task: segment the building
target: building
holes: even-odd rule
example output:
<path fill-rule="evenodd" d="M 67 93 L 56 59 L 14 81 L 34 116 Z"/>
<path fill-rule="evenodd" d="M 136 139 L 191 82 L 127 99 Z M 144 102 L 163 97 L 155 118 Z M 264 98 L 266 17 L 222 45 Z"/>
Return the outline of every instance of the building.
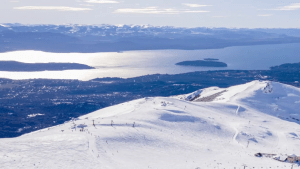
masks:
<path fill-rule="evenodd" d="M 288 162 L 293 163 L 295 163 L 299 161 L 300 159 L 300 157 L 298 157 L 294 154 L 290 155 L 287 157 Z"/>
<path fill-rule="evenodd" d="M 284 155 L 278 155 L 274 157 L 274 159 L 279 161 L 284 162 L 287 160 L 288 156 Z"/>
<path fill-rule="evenodd" d="M 275 154 L 261 153 L 256 153 L 255 156 L 258 157 L 263 157 L 272 158 L 277 155 Z"/>

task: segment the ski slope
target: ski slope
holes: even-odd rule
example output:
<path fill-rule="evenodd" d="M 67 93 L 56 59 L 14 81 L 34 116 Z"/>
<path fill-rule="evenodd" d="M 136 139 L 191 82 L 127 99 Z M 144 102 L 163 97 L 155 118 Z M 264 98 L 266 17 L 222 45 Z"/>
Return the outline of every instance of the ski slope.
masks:
<path fill-rule="evenodd" d="M 15 138 L 0 139 L 0 168 L 14 169 L 19 168 L 40 168 L 51 169 L 56 168 L 85 169 L 146 169 L 150 168 L 163 169 L 186 169 L 241 168 L 284 168 L 291 168 L 292 164 L 280 162 L 266 157 L 260 158 L 253 156 L 257 152 L 275 154 L 300 154 L 300 122 L 296 120 L 300 115 L 300 89 L 279 83 L 254 81 L 249 83 L 224 89 L 215 87 L 204 89 L 195 93 L 167 98 L 163 97 L 147 98 L 140 99 L 99 110 L 57 126 L 41 130 Z M 194 97 L 194 101 L 187 101 Z M 300 168 L 296 164 L 293 168 Z"/>

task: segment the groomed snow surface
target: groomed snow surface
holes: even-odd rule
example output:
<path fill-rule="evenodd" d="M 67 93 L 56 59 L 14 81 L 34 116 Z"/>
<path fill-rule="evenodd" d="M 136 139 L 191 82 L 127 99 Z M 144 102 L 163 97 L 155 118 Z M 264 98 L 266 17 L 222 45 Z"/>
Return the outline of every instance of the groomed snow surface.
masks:
<path fill-rule="evenodd" d="M 286 154 L 295 154 L 300 155 L 300 111 L 300 89 L 279 83 L 254 81 L 249 83 L 224 89 L 214 87 L 202 90 L 192 94 L 166 98 L 161 97 L 145 98 L 102 109 L 61 125 L 24 135 L 20 137 L 0 140 L 0 168 L 11 169 L 19 168 L 72 169 L 145 169 L 151 168 L 164 169 L 209 169 L 218 168 L 235 169 L 250 168 L 291 168 L 292 164 L 280 162 L 266 157 L 259 158 L 254 156 L 255 153 Z M 187 101 L 192 97 L 196 97 L 192 101 Z M 300 168 L 296 164 L 293 168 Z"/>

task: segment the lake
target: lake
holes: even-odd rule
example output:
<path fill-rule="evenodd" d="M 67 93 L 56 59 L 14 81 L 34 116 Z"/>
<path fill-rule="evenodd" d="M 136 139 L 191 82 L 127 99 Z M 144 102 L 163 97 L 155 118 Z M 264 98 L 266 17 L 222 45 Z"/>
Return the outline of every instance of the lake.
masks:
<path fill-rule="evenodd" d="M 161 74 L 174 74 L 198 71 L 217 70 L 267 70 L 269 67 L 279 65 L 285 63 L 295 63 L 300 62 L 300 44 L 282 44 L 278 45 L 267 45 L 230 47 L 222 49 L 196 50 L 165 50 L 143 51 L 128 51 L 120 53 L 113 52 L 101 53 L 50 53 L 38 51 L 19 51 L 4 53 L 0 53 L 0 61 L 16 61 L 28 63 L 47 63 L 51 62 L 64 63 L 78 63 L 96 67 L 96 69 L 84 70 L 47 71 L 35 72 L 14 72 L 0 71 L 0 78 L 19 79 L 31 79 L 35 78 L 54 79 L 69 79 L 88 80 L 96 78 L 109 77 L 119 77 L 126 78 L 158 73 Z M 223 68 L 193 67 L 175 65 L 176 63 L 189 60 L 200 60 L 206 58 L 215 58 L 222 62 L 226 63 L 229 67 Z"/>

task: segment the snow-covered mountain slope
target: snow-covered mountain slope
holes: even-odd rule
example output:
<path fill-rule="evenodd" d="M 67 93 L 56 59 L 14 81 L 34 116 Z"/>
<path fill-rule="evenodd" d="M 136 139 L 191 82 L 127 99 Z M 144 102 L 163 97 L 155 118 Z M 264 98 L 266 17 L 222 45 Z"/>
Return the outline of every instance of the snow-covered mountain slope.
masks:
<path fill-rule="evenodd" d="M 297 110 L 300 109 L 300 89 L 288 85 L 284 85 L 280 83 L 264 81 L 265 82 L 254 81 L 249 83 L 224 89 L 223 88 L 213 87 L 199 90 L 195 92 L 185 95 L 175 96 L 175 98 L 183 99 L 189 101 L 199 102 L 232 103 L 239 105 L 244 105 L 267 114 L 275 116 L 288 121 L 295 122 L 300 124 L 300 112 Z"/>
<path fill-rule="evenodd" d="M 157 97 L 140 99 L 100 110 L 65 123 L 65 124 L 42 130 L 16 138 L 0 140 L 0 168 L 79 168 L 102 168 L 106 169 L 133 168 L 141 169 L 146 168 L 177 169 L 194 168 L 244 168 L 244 164 L 249 168 L 291 168 L 291 164 L 276 161 L 270 158 L 258 158 L 253 155 L 258 152 L 274 154 L 300 154 L 300 127 L 296 120 L 282 118 L 291 116 L 298 117 L 300 105 L 300 89 L 278 83 L 254 81 L 243 85 L 222 89 L 214 87 L 202 90 L 194 101 L 189 101 L 172 97 L 166 98 Z M 179 96 L 183 98 L 188 96 Z"/>

